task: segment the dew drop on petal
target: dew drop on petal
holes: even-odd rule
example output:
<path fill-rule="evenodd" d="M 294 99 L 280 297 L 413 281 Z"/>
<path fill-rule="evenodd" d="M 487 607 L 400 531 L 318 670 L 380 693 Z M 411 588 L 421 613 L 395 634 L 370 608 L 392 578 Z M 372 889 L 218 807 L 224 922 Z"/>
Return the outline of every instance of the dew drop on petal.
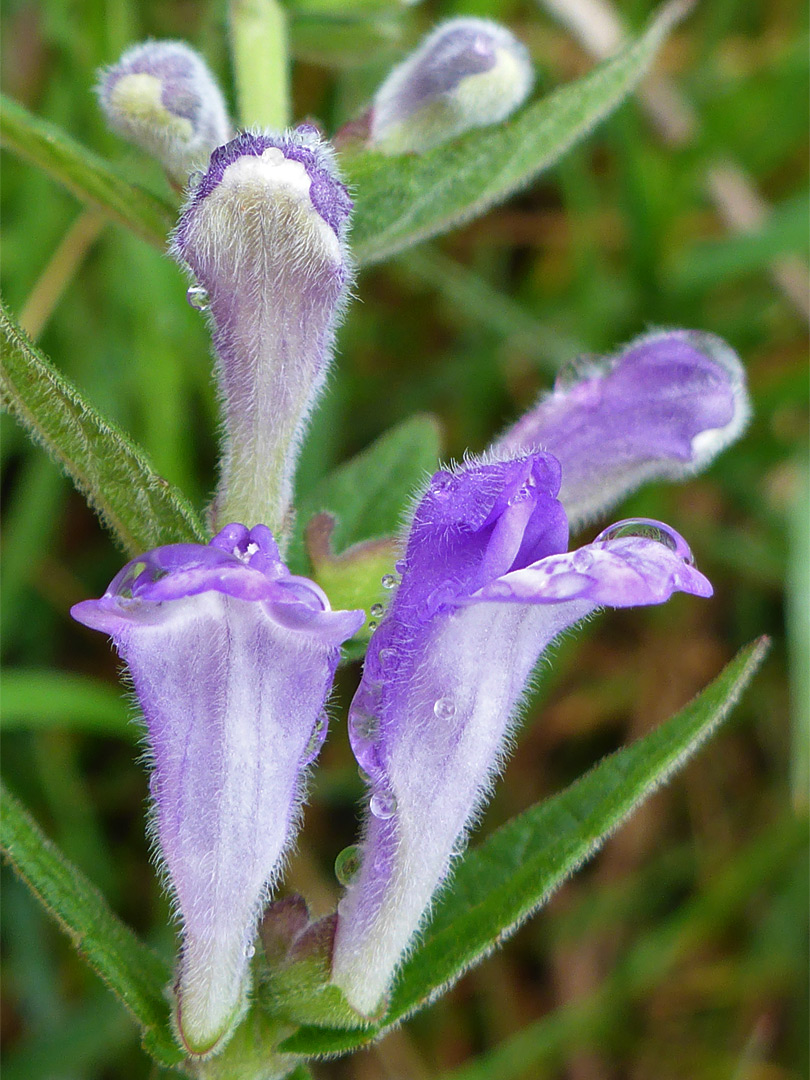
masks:
<path fill-rule="evenodd" d="M 350 726 L 354 735 L 363 740 L 371 741 L 376 737 L 378 730 L 377 718 L 370 714 L 360 711 L 353 713 L 350 718 Z"/>
<path fill-rule="evenodd" d="M 593 563 L 593 554 L 585 548 L 574 551 L 572 558 L 572 564 L 575 569 L 581 572 L 585 572 L 590 569 Z"/>
<path fill-rule="evenodd" d="M 133 587 L 147 569 L 147 564 L 141 560 L 127 566 L 114 578 L 109 587 L 108 592 L 113 595 L 126 599 L 133 598 Z"/>
<path fill-rule="evenodd" d="M 506 599 L 511 598 L 515 592 L 507 582 L 496 581 L 486 587 L 485 595 L 496 598 L 500 597 Z"/>
<path fill-rule="evenodd" d="M 375 630 L 376 630 L 378 624 L 375 620 L 371 620 L 368 624 L 368 629 L 373 632 Z"/>
<path fill-rule="evenodd" d="M 602 531 L 593 543 L 604 543 L 615 540 L 629 538 L 638 538 L 652 540 L 661 544 L 690 564 L 694 563 L 694 558 L 687 544 L 679 534 L 662 523 L 651 519 L 626 519 L 615 524 Z"/>
<path fill-rule="evenodd" d="M 359 845 L 351 845 L 340 852 L 335 861 L 335 874 L 338 881 L 345 886 L 349 886 L 356 877 L 362 865 L 362 852 Z"/>
<path fill-rule="evenodd" d="M 251 945 L 247 946 L 245 950 L 245 955 L 248 959 L 252 959 L 254 957 L 256 950 L 255 945 L 251 944 Z"/>
<path fill-rule="evenodd" d="M 379 663 L 384 667 L 388 666 L 395 658 L 396 650 L 392 648 L 381 648 L 378 654 Z"/>
<path fill-rule="evenodd" d="M 381 603 L 374 603 L 370 608 L 370 613 L 372 617 L 378 618 L 383 615 L 384 611 L 384 605 Z"/>
<path fill-rule="evenodd" d="M 377 818 L 381 820 L 388 820 L 393 816 L 397 808 L 397 804 L 396 797 L 390 792 L 384 791 L 373 794 L 370 801 L 370 809 L 372 814 Z"/>
<path fill-rule="evenodd" d="M 327 720 L 325 715 L 321 714 L 316 721 L 312 732 L 305 748 L 302 763 L 304 766 L 310 764 L 317 756 L 325 739 L 327 726 Z"/>
<path fill-rule="evenodd" d="M 431 489 L 434 495 L 439 498 L 448 498 L 453 481 L 453 475 L 447 471 L 441 470 L 435 474 L 431 484 Z"/>
<path fill-rule="evenodd" d="M 382 587 L 386 589 L 391 589 L 395 587 L 396 583 L 396 577 L 392 574 L 384 574 L 381 580 Z"/>
<path fill-rule="evenodd" d="M 562 365 L 556 377 L 554 387 L 555 391 L 568 390 L 584 381 L 594 374 L 595 358 L 590 354 L 586 354 L 568 361 Z"/>
<path fill-rule="evenodd" d="M 406 571 L 407 565 L 406 560 L 401 560 L 395 563 L 395 569 L 397 573 L 402 574 Z"/>
<path fill-rule="evenodd" d="M 207 311 L 210 305 L 207 291 L 202 285 L 193 285 L 187 291 L 186 298 L 190 306 L 197 310 L 202 312 Z"/>
<path fill-rule="evenodd" d="M 441 697 L 434 704 L 433 710 L 436 717 L 442 720 L 449 720 L 453 718 L 457 709 L 451 698 L 447 697 Z"/>
<path fill-rule="evenodd" d="M 277 166 L 282 165 L 286 162 L 286 157 L 281 149 L 277 147 L 268 147 L 262 154 L 262 161 L 272 166 Z"/>

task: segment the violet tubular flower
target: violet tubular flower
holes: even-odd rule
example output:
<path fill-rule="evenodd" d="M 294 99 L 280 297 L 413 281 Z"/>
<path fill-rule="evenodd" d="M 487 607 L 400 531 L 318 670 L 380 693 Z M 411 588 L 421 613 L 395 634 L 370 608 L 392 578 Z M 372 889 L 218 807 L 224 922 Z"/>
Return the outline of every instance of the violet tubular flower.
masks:
<path fill-rule="evenodd" d="M 98 89 L 99 101 L 109 125 L 119 134 L 158 159 L 176 184 L 184 187 L 191 172 L 205 167 L 212 151 L 230 137 L 231 129 L 222 93 L 202 58 L 182 41 L 148 41 L 129 48 L 116 63 L 101 73 Z"/>
<path fill-rule="evenodd" d="M 178 1034 L 189 1053 L 201 1055 L 221 1047 L 242 1015 L 249 986 L 249 961 L 260 910 L 278 876 L 299 817 L 307 765 L 315 758 L 326 733 L 325 707 L 341 646 L 363 623 L 363 611 L 332 611 L 322 590 L 310 580 L 289 574 L 268 528 L 230 524 L 206 545 L 178 544 L 158 548 L 128 563 L 112 582 L 102 598 L 75 604 L 71 614 L 81 623 L 109 634 L 129 671 L 146 724 L 151 765 L 152 829 L 158 855 L 182 928 L 182 951 L 176 989 Z"/>
<path fill-rule="evenodd" d="M 612 358 L 574 365 L 573 379 L 563 372 L 552 391 L 544 395 L 492 448 L 498 456 L 509 456 L 539 448 L 557 456 L 564 464 L 560 496 L 573 529 L 596 517 L 643 483 L 653 479 L 682 479 L 703 469 L 726 446 L 739 436 L 749 417 L 749 408 L 743 368 L 734 351 L 721 339 L 707 332 L 660 330 L 637 339 Z"/>
<path fill-rule="evenodd" d="M 331 358 L 335 326 L 342 311 L 351 277 L 346 235 L 352 203 L 337 174 L 331 149 L 310 125 L 282 134 L 242 134 L 213 153 L 208 171 L 191 192 L 174 236 L 173 253 L 193 273 L 196 282 L 189 291 L 189 301 L 210 311 L 224 417 L 224 441 L 219 486 L 212 512 L 214 523 L 235 520 L 268 524 L 280 540 L 284 535 L 298 450 L 310 411 L 325 382 Z"/>
<path fill-rule="evenodd" d="M 370 144 L 385 154 L 426 151 L 472 128 L 490 125 L 504 120 L 526 99 L 534 80 L 529 52 L 505 27 L 486 19 L 463 17 L 449 20 L 437 26 L 403 62 L 392 70 L 375 94 L 370 117 Z"/>
<path fill-rule="evenodd" d="M 713 589 L 694 566 L 687 546 L 678 534 L 658 522 L 618 523 L 581 549 L 569 553 L 567 516 L 557 497 L 562 479 L 559 461 L 550 454 L 539 452 L 509 460 L 467 464 L 455 471 L 439 471 L 416 508 L 407 543 L 401 581 L 388 612 L 371 640 L 360 687 L 350 710 L 350 736 L 357 761 L 368 778 L 370 801 L 358 868 L 339 907 L 332 977 L 356 1011 L 370 1018 L 378 1012 L 401 958 L 406 954 L 497 772 L 529 677 L 542 651 L 559 635 L 601 607 L 631 607 L 665 602 L 676 590 L 708 597 Z"/>

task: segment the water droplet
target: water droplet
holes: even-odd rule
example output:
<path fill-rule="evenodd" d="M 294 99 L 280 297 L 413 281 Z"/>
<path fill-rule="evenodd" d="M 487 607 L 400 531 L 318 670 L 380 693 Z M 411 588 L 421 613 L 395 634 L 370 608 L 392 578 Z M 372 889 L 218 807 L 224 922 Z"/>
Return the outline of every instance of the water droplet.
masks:
<path fill-rule="evenodd" d="M 363 783 L 367 784 L 371 784 L 371 778 L 369 774 L 362 768 L 358 768 L 358 775 Z"/>
<path fill-rule="evenodd" d="M 395 563 L 395 570 L 401 575 L 406 571 L 407 565 L 406 560 L 400 560 Z"/>
<path fill-rule="evenodd" d="M 392 574 L 389 573 L 382 576 L 381 581 L 382 586 L 386 589 L 390 589 L 394 588 L 397 583 L 396 577 Z"/>
<path fill-rule="evenodd" d="M 447 697 L 441 697 L 434 704 L 433 710 L 436 717 L 442 720 L 449 720 L 453 718 L 457 709 L 451 698 Z"/>
<path fill-rule="evenodd" d="M 202 312 L 207 311 L 210 305 L 207 292 L 204 287 L 197 285 L 193 285 L 187 291 L 186 298 L 190 306 L 197 310 Z"/>
<path fill-rule="evenodd" d="M 327 718 L 324 714 L 321 714 L 316 721 L 314 727 L 304 751 L 302 762 L 303 765 L 308 765 L 316 758 L 322 746 L 326 736 L 328 723 Z"/>
<path fill-rule="evenodd" d="M 383 648 L 379 650 L 378 657 L 379 663 L 384 667 L 388 666 L 395 658 L 396 654 L 396 649 L 388 647 L 390 648 Z"/>
<path fill-rule="evenodd" d="M 351 845 L 340 852 L 335 861 L 335 874 L 338 881 L 345 886 L 349 886 L 356 877 L 362 865 L 362 851 L 359 845 Z"/>
<path fill-rule="evenodd" d="M 514 596 L 514 591 L 511 585 L 506 582 L 496 581 L 486 586 L 485 595 L 489 597 L 497 598 L 510 599 Z"/>
<path fill-rule="evenodd" d="M 284 164 L 286 159 L 282 150 L 277 147 L 268 147 L 262 154 L 262 160 L 272 166 L 278 166 Z"/>
<path fill-rule="evenodd" d="M 595 373 L 595 357 L 590 354 L 585 354 L 563 364 L 557 374 L 554 387 L 555 391 L 565 391 L 582 382 Z"/>
<path fill-rule="evenodd" d="M 349 730 L 350 742 L 358 765 L 367 772 L 373 775 L 379 768 L 379 747 L 378 743 L 380 728 L 378 717 L 369 707 L 355 707 L 350 711 L 349 722 Z"/>
<path fill-rule="evenodd" d="M 593 554 L 585 548 L 574 551 L 572 558 L 572 564 L 575 569 L 581 572 L 585 572 L 590 569 L 593 563 Z"/>
<path fill-rule="evenodd" d="M 431 483 L 431 488 L 433 492 L 437 497 L 442 498 L 448 497 L 453 481 L 453 477 L 451 473 L 445 470 L 441 470 L 435 474 Z"/>
<path fill-rule="evenodd" d="M 110 591 L 115 595 L 127 599 L 132 598 L 133 594 L 133 587 L 147 569 L 147 564 L 141 560 L 133 563 L 120 572 L 111 584 Z"/>
<path fill-rule="evenodd" d="M 374 617 L 380 617 L 384 612 L 384 605 L 381 603 L 376 603 L 371 606 L 370 610 L 370 614 Z"/>
<path fill-rule="evenodd" d="M 594 543 L 605 543 L 615 540 L 629 538 L 636 538 L 652 540 L 661 544 L 690 564 L 694 562 L 691 551 L 686 543 L 679 534 L 662 523 L 651 519 L 626 519 L 607 528 L 596 537 Z"/>
<path fill-rule="evenodd" d="M 350 726 L 353 734 L 363 740 L 371 741 L 375 739 L 378 732 L 378 723 L 377 718 L 373 715 L 361 711 L 352 713 L 350 720 Z"/>
<path fill-rule="evenodd" d="M 372 796 L 370 802 L 370 812 L 377 818 L 381 820 L 388 820 L 393 816 L 397 808 L 397 804 L 396 797 L 390 792 L 384 791 L 382 792 L 375 792 Z"/>
<path fill-rule="evenodd" d="M 373 632 L 377 628 L 378 624 L 375 620 L 372 620 L 368 622 L 368 629 Z"/>
<path fill-rule="evenodd" d="M 251 944 L 245 950 L 245 955 L 247 959 L 251 959 L 255 956 L 256 950 L 255 945 Z"/>

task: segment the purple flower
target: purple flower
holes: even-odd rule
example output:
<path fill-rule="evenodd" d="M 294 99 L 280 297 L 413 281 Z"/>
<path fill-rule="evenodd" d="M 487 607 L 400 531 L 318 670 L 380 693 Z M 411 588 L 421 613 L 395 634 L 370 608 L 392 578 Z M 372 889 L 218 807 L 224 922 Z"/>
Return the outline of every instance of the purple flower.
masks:
<path fill-rule="evenodd" d="M 128 668 L 147 726 L 153 805 L 152 829 L 158 853 L 182 928 L 182 951 L 177 987 L 177 1026 L 184 1045 L 192 1054 L 205 1054 L 222 1044 L 242 1015 L 249 983 L 249 960 L 259 912 L 278 876 L 300 813 L 306 767 L 316 756 L 326 733 L 326 704 L 341 645 L 364 622 L 362 611 L 332 611 L 322 590 L 309 579 L 292 576 L 280 558 L 273 536 L 265 526 L 230 524 L 207 545 L 181 544 L 160 547 L 132 561 L 117 575 L 102 598 L 78 603 L 71 612 L 78 621 L 109 634 Z"/>
<path fill-rule="evenodd" d="M 527 50 L 507 29 L 489 20 L 474 18 L 454 18 L 436 27 L 410 55 L 390 73 L 375 94 L 371 113 L 370 140 L 373 146 L 388 154 L 427 150 L 472 128 L 489 125 L 505 119 L 526 99 L 533 81 L 532 65 Z"/>
<path fill-rule="evenodd" d="M 358 1012 L 370 1017 L 379 1009 L 396 967 L 409 948 L 497 773 L 528 680 L 539 656 L 556 637 L 601 607 L 628 607 L 665 602 L 676 590 L 709 597 L 712 586 L 693 566 L 688 547 L 677 534 L 657 522 L 618 523 L 578 551 L 568 552 L 568 522 L 558 496 L 561 478 L 560 462 L 549 453 L 538 452 L 510 460 L 470 463 L 452 472 L 437 472 L 416 509 L 407 542 L 401 582 L 387 614 L 371 640 L 361 683 L 350 710 L 350 736 L 357 761 L 368 778 L 370 800 L 360 865 L 340 905 L 333 962 L 333 980 Z"/>
<path fill-rule="evenodd" d="M 191 269 L 197 283 L 189 291 L 189 300 L 210 310 L 218 360 L 217 371 L 224 408 L 225 437 L 219 487 L 213 511 L 215 521 L 267 522 L 278 536 L 284 535 L 297 453 L 308 416 L 323 385 L 331 357 L 335 326 L 352 276 L 345 240 L 352 203 L 337 175 L 332 153 L 313 127 L 305 125 L 285 134 L 242 134 L 213 153 L 208 171 L 189 196 L 174 237 L 174 255 Z"/>
<path fill-rule="evenodd" d="M 221 91 L 201 57 L 187 45 L 178 41 L 146 41 L 127 50 L 117 63 L 101 72 L 98 90 L 100 104 L 111 127 L 126 139 L 159 159 L 175 183 L 184 186 L 192 170 L 206 167 L 210 153 L 230 137 L 230 124 Z"/>
<path fill-rule="evenodd" d="M 680 330 L 656 332 L 635 340 L 615 357 L 580 365 L 571 378 L 562 374 L 553 391 L 542 396 L 537 404 L 493 446 L 497 456 L 509 456 L 541 448 L 557 456 L 564 464 L 560 498 L 573 529 L 594 518 L 646 481 L 656 478 L 681 479 L 705 468 L 718 452 L 739 436 L 750 414 L 743 371 L 737 356 L 720 338 L 707 333 Z"/>

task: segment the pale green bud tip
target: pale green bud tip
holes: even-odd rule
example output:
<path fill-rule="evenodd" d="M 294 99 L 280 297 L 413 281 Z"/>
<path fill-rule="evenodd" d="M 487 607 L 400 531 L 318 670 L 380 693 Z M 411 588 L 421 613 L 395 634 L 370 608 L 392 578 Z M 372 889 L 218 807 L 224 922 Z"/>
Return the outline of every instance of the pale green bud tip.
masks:
<path fill-rule="evenodd" d="M 134 46 L 125 52 L 118 63 L 102 71 L 98 86 L 99 100 L 108 122 L 115 131 L 159 160 L 175 182 L 185 184 L 191 171 L 204 168 L 212 151 L 230 138 L 230 124 L 221 91 L 201 57 L 184 43 L 171 41 L 150 41 Z"/>
<path fill-rule="evenodd" d="M 512 113 L 527 97 L 533 81 L 533 72 L 527 49 L 505 28 L 488 20 L 473 18 L 457 18 L 443 23 L 427 36 L 415 51 L 393 70 L 377 91 L 371 108 L 370 143 L 388 154 L 427 150 L 472 128 L 500 122 Z"/>

